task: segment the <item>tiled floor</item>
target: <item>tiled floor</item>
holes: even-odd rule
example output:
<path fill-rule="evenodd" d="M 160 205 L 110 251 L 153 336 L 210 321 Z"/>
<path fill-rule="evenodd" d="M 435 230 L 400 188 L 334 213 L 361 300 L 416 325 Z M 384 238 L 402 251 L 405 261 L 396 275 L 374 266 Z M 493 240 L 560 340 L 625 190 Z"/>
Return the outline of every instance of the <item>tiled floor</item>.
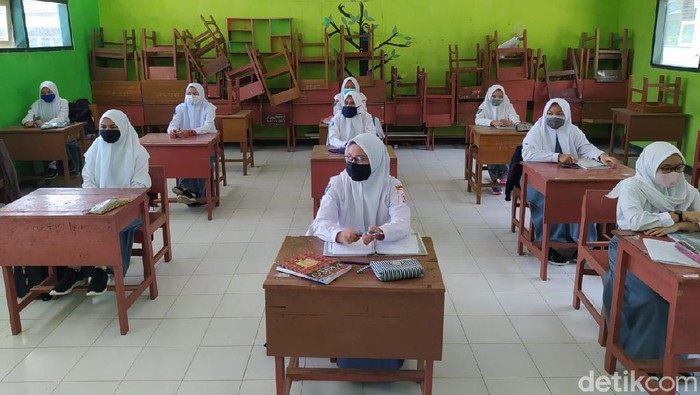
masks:
<path fill-rule="evenodd" d="M 5 299 L 0 299 L 0 395 L 110 395 L 247 395 L 274 394 L 273 360 L 265 355 L 265 326 L 262 282 L 285 235 L 303 235 L 312 217 L 309 171 L 310 146 L 289 154 L 281 147 L 261 147 L 256 150 L 256 166 L 243 178 L 240 166 L 228 165 L 229 186 L 223 188 L 221 206 L 214 211 L 214 221 L 207 221 L 205 209 L 172 205 L 173 261 L 157 265 L 160 296 L 153 301 L 144 296 L 129 311 L 130 333 L 119 336 L 113 293 L 90 299 L 78 293 L 50 302 L 36 302 L 22 313 L 24 330 L 18 337 L 9 334 Z M 443 360 L 435 365 L 434 395 L 509 395 L 578 394 L 579 377 L 602 374 L 604 349 L 596 344 L 597 326 L 585 310 L 576 311 L 571 308 L 573 266 L 549 268 L 550 282 L 539 281 L 537 263 L 532 257 L 515 255 L 515 235 L 509 232 L 509 203 L 485 190 L 481 205 L 475 205 L 474 193 L 467 194 L 463 174 L 463 147 L 439 146 L 432 152 L 416 147 L 398 147 L 399 177 L 407 187 L 414 229 L 433 238 L 447 289 L 445 312 Z M 294 395 L 420 394 L 418 385 L 410 383 L 369 384 L 322 382 L 294 383 Z M 585 284 L 590 292 L 600 295 L 603 286 L 595 279 Z M 327 366 L 328 360 L 306 359 L 306 365 Z M 139 276 L 141 264 L 135 260 L 128 275 Z M 234 146 L 229 148 L 231 156 L 237 154 Z"/>

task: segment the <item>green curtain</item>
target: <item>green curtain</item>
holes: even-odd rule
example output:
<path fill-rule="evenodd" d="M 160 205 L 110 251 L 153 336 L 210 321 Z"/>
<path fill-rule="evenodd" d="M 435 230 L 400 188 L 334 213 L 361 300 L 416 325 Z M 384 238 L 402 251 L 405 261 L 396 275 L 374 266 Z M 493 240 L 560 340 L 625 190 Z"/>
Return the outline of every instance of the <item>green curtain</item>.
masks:
<path fill-rule="evenodd" d="M 28 48 L 27 34 L 24 19 L 24 14 L 22 0 L 11 0 L 10 3 L 11 13 L 13 28 L 14 39 L 15 43 L 15 48 Z"/>

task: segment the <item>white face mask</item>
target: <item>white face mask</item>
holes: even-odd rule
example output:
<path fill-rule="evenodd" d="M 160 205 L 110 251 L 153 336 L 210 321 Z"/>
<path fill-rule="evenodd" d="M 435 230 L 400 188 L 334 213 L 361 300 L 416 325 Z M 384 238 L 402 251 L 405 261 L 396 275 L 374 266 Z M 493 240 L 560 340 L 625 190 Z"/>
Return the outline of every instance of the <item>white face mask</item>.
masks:
<path fill-rule="evenodd" d="M 202 99 L 201 96 L 197 95 L 187 95 L 186 97 L 186 101 L 190 104 L 196 105 L 200 103 L 201 103 Z"/>
<path fill-rule="evenodd" d="M 669 173 L 665 174 L 659 171 L 655 175 L 655 182 L 661 186 L 665 188 L 669 188 L 673 187 L 679 183 L 680 177 L 680 173 L 674 172 Z"/>

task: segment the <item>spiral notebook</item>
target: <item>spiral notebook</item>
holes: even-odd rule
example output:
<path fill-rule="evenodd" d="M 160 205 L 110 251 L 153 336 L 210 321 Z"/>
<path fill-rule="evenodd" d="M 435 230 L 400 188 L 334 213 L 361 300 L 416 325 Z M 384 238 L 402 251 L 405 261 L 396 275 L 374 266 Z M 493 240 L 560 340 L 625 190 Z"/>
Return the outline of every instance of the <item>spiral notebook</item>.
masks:
<path fill-rule="evenodd" d="M 396 241 L 374 241 L 366 246 L 361 240 L 348 245 L 332 242 L 324 242 L 324 256 L 359 256 L 382 255 L 428 255 L 427 250 L 418 232 L 413 232 L 404 238 Z"/>

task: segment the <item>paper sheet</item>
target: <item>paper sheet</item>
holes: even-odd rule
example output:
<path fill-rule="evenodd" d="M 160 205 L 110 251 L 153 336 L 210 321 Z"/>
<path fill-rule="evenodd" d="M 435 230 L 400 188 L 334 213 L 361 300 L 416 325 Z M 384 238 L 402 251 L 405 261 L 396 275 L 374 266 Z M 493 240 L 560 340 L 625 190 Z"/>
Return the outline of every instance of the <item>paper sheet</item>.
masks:
<path fill-rule="evenodd" d="M 700 267 L 700 265 L 675 248 L 674 242 L 662 241 L 648 238 L 644 238 L 643 241 L 652 260 L 659 262 L 676 264 L 693 267 Z"/>

